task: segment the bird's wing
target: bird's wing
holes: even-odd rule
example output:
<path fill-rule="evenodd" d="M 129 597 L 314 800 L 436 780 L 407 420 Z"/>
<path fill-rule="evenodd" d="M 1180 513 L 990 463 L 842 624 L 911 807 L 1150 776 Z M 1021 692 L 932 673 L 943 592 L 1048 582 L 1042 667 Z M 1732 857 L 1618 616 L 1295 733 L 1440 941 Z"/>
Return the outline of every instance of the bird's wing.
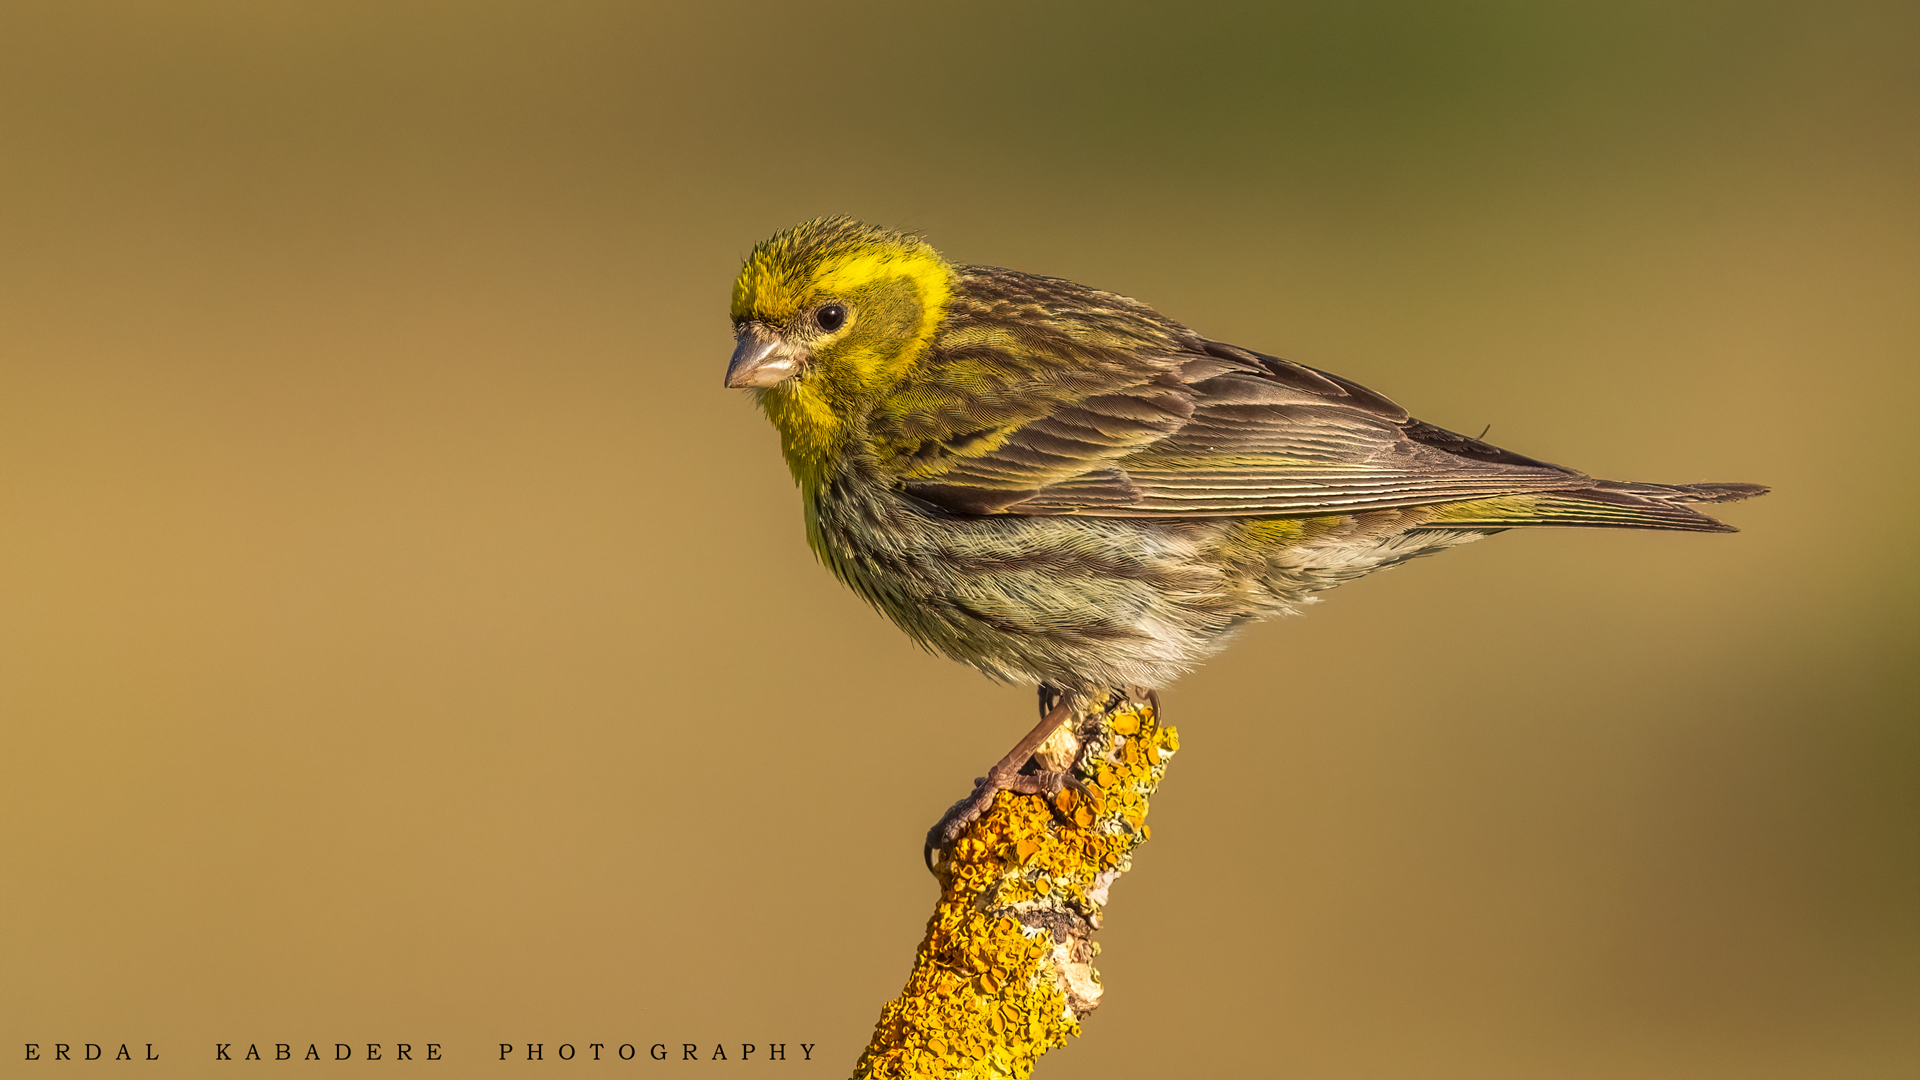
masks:
<path fill-rule="evenodd" d="M 1050 311 L 958 321 L 923 384 L 902 392 L 878 426 L 893 450 L 892 465 L 910 495 L 956 513 L 1160 517 L 1340 514 L 1581 487 L 1592 482 L 1585 475 L 1414 420 L 1393 401 L 1348 380 L 1280 359 L 1201 339 L 1141 307 L 1106 310 L 1106 320 L 1058 329 L 1059 305 Z"/>

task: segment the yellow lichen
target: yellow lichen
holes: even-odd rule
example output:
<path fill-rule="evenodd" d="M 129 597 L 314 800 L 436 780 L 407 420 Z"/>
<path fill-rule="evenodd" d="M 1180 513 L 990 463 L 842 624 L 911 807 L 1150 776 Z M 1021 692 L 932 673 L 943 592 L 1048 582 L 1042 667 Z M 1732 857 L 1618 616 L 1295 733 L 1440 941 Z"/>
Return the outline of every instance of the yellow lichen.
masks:
<path fill-rule="evenodd" d="M 1045 916 L 1073 911 L 1097 929 L 1102 907 L 1089 893 L 1109 883 L 1100 878 L 1129 867 L 1131 851 L 1147 838 L 1147 803 L 1178 743 L 1174 729 L 1160 727 L 1151 705 L 1128 703 L 1114 709 L 1092 734 L 1081 773 L 1091 797 L 1067 789 L 1052 799 L 1001 792 L 992 806 L 949 847 L 938 869 L 943 889 L 902 995 L 884 1006 L 872 1040 L 854 1076 L 882 1080 L 1025 1078 L 1041 1055 L 1079 1033 L 1079 1018 L 1068 992 L 1077 993 L 1083 1014 L 1098 997 L 1097 973 L 1065 957 Z"/>

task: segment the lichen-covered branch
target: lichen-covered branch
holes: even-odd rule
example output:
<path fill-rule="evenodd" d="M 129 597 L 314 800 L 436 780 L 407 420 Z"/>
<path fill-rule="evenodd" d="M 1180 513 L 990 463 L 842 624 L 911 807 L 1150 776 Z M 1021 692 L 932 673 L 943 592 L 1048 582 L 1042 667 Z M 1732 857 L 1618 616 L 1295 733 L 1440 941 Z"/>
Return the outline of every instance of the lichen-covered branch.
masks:
<path fill-rule="evenodd" d="M 1041 1055 L 1079 1032 L 1079 1021 L 1098 1005 L 1103 989 L 1091 964 L 1109 888 L 1131 865 L 1131 851 L 1148 838 L 1147 806 L 1178 743 L 1175 729 L 1161 726 L 1151 703 L 1128 701 L 1109 712 L 1088 735 L 1078 774 L 1089 790 L 1084 796 L 1069 788 L 1053 798 L 1001 791 L 992 808 L 957 838 L 936 868 L 943 890 L 902 995 L 884 1006 L 874 1035 L 854 1074 L 860 1080 L 1025 1078 Z M 1042 748 L 1071 756 L 1073 745 Z"/>

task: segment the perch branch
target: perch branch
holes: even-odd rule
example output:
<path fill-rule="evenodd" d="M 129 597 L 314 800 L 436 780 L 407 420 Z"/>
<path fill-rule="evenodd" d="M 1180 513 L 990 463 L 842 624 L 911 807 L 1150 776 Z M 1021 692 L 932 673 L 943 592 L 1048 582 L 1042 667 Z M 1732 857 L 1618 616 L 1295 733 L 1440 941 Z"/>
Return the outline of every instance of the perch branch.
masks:
<path fill-rule="evenodd" d="M 1069 788 L 1052 797 L 1001 792 L 990 810 L 966 828 L 935 867 L 943 889 L 902 994 L 884 1006 L 872 1040 L 855 1069 L 856 1080 L 1027 1078 L 1039 1056 L 1079 1034 L 1080 1020 L 1098 1005 L 1103 989 L 1091 963 L 1109 888 L 1131 865 L 1131 852 L 1148 838 L 1147 805 L 1179 743 L 1175 729 L 1160 726 L 1154 704 L 1127 699 L 1100 718 L 1089 733 L 1078 771 L 1088 790 L 1085 796 Z M 1040 752 L 1064 765 L 1081 750 L 1068 724 Z"/>

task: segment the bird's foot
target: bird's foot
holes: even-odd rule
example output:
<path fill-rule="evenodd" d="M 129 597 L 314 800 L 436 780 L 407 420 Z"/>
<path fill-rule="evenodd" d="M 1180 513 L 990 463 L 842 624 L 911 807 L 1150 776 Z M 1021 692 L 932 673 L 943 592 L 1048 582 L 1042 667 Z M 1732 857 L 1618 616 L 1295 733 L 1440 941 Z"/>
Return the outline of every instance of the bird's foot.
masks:
<path fill-rule="evenodd" d="M 1006 787 L 991 784 L 990 777 L 977 777 L 972 793 L 954 803 L 927 832 L 923 854 L 930 871 L 933 867 L 933 852 L 943 850 L 953 843 L 964 829 L 989 810 L 997 793 Z"/>
<path fill-rule="evenodd" d="M 1096 707 L 1088 710 L 1083 723 L 1070 731 L 1060 730 L 1086 700 L 1044 684 L 1040 689 L 1041 720 L 1035 728 L 983 777 L 976 778 L 972 793 L 953 804 L 927 832 L 922 855 L 930 871 L 935 867 L 935 852 L 947 849 L 963 831 L 991 808 L 999 791 L 1048 796 L 1049 805 L 1056 815 L 1064 817 L 1055 797 L 1068 788 L 1091 803 L 1097 796 L 1077 775 L 1086 759 L 1094 730 L 1126 702 L 1145 698 L 1158 710 L 1157 694 L 1142 688 L 1119 688 Z"/>
<path fill-rule="evenodd" d="M 1059 795 L 1064 790 L 1070 789 L 1084 797 L 1090 797 L 1090 790 L 1084 782 L 1076 776 L 1072 770 L 1057 771 L 1038 771 L 1017 776 L 1005 789 L 1019 794 L 1042 795 L 1052 798 Z"/>
<path fill-rule="evenodd" d="M 927 833 L 922 856 L 931 872 L 934 866 L 934 852 L 949 847 L 965 828 L 989 809 L 998 791 L 1013 790 L 1019 793 L 1040 793 L 1049 783 L 1055 793 L 1071 779 L 1065 772 L 1046 771 L 1030 774 L 1024 771 L 1035 752 L 1075 712 L 1076 698 L 1062 694 L 1055 700 L 1037 725 L 983 777 L 977 778 L 973 792 L 953 805 Z"/>
<path fill-rule="evenodd" d="M 1040 688 L 1041 722 L 985 775 L 976 779 L 972 793 L 952 805 L 926 834 L 922 855 L 930 871 L 935 867 L 935 852 L 947 849 L 968 826 L 989 810 L 999 792 L 1046 795 L 1055 815 L 1061 814 L 1056 797 L 1069 788 L 1082 798 L 1093 802 L 1096 793 L 1076 775 L 1085 763 L 1094 730 L 1125 702 L 1145 698 L 1158 713 L 1158 694 L 1143 688 L 1120 688 L 1087 714 L 1082 725 L 1054 737 L 1086 700 L 1045 684 Z"/>
<path fill-rule="evenodd" d="M 1070 771 L 1038 771 L 997 778 L 990 776 L 976 778 L 974 789 L 969 795 L 954 803 L 927 833 L 923 854 L 929 868 L 933 868 L 934 852 L 949 847 L 968 826 L 988 811 L 1000 790 L 1022 795 L 1044 795 L 1051 799 L 1064 790 L 1072 790 L 1084 798 L 1092 798 L 1091 789 Z"/>

